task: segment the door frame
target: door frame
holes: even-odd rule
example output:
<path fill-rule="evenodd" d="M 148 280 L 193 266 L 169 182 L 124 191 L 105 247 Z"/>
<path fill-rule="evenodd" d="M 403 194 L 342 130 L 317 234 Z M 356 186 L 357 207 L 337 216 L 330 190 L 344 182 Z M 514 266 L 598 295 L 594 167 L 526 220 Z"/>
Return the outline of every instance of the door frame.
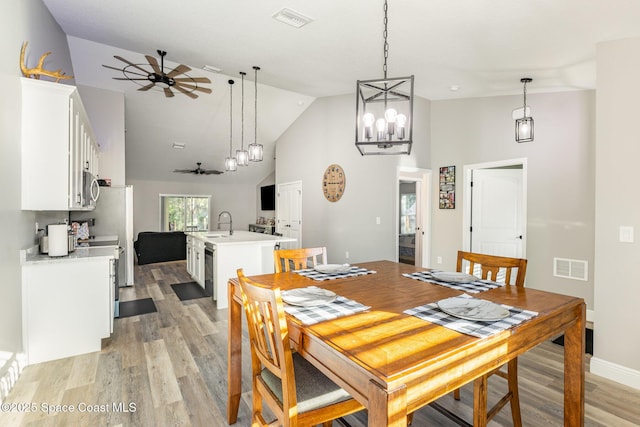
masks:
<path fill-rule="evenodd" d="M 522 220 L 523 228 L 522 233 L 523 237 L 522 244 L 522 257 L 526 259 L 527 235 L 527 158 L 518 158 L 489 162 L 467 165 L 463 166 L 464 191 L 463 194 L 462 247 L 464 251 L 470 251 L 470 233 L 469 231 L 471 226 L 472 192 L 465 190 L 470 190 L 473 171 L 481 169 L 493 169 L 502 167 L 517 166 L 522 166 Z"/>
<path fill-rule="evenodd" d="M 394 230 L 395 256 L 397 262 L 399 259 L 399 235 L 398 231 L 400 204 L 400 181 L 408 181 L 419 182 L 420 193 L 417 197 L 420 202 L 419 209 L 422 235 L 421 256 L 421 267 L 426 268 L 430 268 L 431 254 L 431 199 L 430 195 L 432 182 L 432 171 L 428 169 L 424 169 L 412 167 L 398 166 L 396 175 L 395 196 Z"/>

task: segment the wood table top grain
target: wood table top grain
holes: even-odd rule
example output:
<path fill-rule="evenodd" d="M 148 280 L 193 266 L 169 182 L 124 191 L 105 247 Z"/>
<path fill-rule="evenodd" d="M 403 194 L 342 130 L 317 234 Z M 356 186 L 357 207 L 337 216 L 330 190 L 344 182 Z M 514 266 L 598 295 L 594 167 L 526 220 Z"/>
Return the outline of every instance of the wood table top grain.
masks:
<path fill-rule="evenodd" d="M 252 280 L 266 286 L 279 287 L 283 290 L 316 285 L 372 308 L 367 311 L 311 325 L 303 325 L 294 317 L 288 316 L 290 339 L 294 348 L 369 409 L 369 426 L 406 426 L 406 415 L 445 394 L 475 379 L 556 335 L 565 333 L 565 425 L 582 425 L 584 420 L 584 329 L 586 308 L 583 299 L 539 290 L 507 285 L 472 296 L 536 312 L 538 316 L 487 338 L 479 339 L 417 318 L 402 312 L 408 309 L 461 294 L 458 290 L 409 278 L 402 274 L 426 270 L 409 265 L 386 261 L 376 261 L 356 264 L 361 267 L 376 271 L 376 274 L 323 281 L 316 281 L 292 272 L 254 276 Z M 229 281 L 228 423 L 235 424 L 241 389 L 241 320 L 242 306 L 240 288 L 235 279 Z"/>

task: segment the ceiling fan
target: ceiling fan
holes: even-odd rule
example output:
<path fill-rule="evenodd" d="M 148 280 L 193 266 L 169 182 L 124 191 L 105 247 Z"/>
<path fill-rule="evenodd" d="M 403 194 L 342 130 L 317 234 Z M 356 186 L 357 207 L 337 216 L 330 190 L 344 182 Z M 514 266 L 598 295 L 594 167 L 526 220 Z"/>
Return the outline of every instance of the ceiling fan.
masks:
<path fill-rule="evenodd" d="M 179 173 L 192 173 L 198 175 L 209 175 L 213 174 L 218 175 L 223 173 L 222 171 L 205 169 L 201 168 L 201 162 L 197 162 L 197 168 L 195 169 L 178 169 L 174 170 L 174 172 Z"/>
<path fill-rule="evenodd" d="M 168 72 L 165 72 L 164 65 L 164 58 L 167 53 L 166 51 L 156 50 L 160 58 L 160 65 L 155 57 L 148 55 L 144 55 L 149 64 L 136 64 L 128 60 L 117 55 L 113 57 L 127 64 L 124 68 L 119 68 L 103 64 L 104 67 L 122 72 L 125 77 L 114 77 L 115 80 L 129 80 L 141 86 L 138 91 L 146 91 L 155 87 L 163 90 L 166 97 L 173 97 L 174 95 L 172 88 L 194 99 L 199 97 L 195 92 L 212 93 L 212 89 L 200 86 L 197 83 L 212 83 L 207 77 L 192 77 L 187 74 L 192 69 L 185 65 L 181 64 Z"/>

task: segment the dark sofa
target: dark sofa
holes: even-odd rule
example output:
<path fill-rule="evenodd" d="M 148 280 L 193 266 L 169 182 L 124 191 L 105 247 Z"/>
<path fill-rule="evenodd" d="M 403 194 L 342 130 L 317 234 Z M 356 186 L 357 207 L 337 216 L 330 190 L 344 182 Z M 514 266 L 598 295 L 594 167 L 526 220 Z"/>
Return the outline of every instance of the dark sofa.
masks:
<path fill-rule="evenodd" d="M 134 248 L 136 253 L 138 265 L 186 259 L 186 235 L 182 231 L 166 232 L 151 232 L 147 231 L 138 233 L 138 238 L 134 243 Z"/>

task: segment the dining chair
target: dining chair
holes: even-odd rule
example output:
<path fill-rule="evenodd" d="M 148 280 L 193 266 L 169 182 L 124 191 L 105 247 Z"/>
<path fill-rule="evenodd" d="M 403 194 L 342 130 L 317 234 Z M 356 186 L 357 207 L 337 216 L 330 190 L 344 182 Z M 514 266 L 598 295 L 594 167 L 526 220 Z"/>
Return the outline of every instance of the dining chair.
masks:
<path fill-rule="evenodd" d="M 331 426 L 333 420 L 364 409 L 363 406 L 306 360 L 290 348 L 287 324 L 280 289 L 266 287 L 252 281 L 245 276 L 242 269 L 238 269 L 237 274 L 242 292 L 242 296 L 249 332 L 252 367 L 252 426 L 310 426 L 321 424 L 326 427 Z M 262 408 L 263 399 L 277 418 L 269 423 L 265 420 Z"/>
<path fill-rule="evenodd" d="M 514 427 L 522 427 L 518 388 L 517 359 L 516 357 L 505 364 L 474 380 L 474 416 L 473 425 L 486 425 L 506 404 L 510 403 Z M 526 259 L 497 256 L 463 251 L 458 251 L 456 271 L 474 275 L 479 275 L 481 279 L 503 282 L 507 284 L 523 287 L 526 273 L 527 263 Z M 488 388 L 488 380 L 493 374 L 507 379 L 507 391 L 492 407 L 487 410 L 485 420 L 477 419 L 479 415 L 475 409 L 487 404 Z M 430 406 L 442 413 L 452 420 L 461 425 L 470 425 L 467 421 L 436 402 L 432 402 Z M 460 388 L 454 390 L 454 400 L 460 400 Z M 412 424 L 413 412 L 408 417 L 408 424 Z M 506 371 L 501 369 L 506 365 Z M 515 276 L 511 284 L 513 274 Z"/>
<path fill-rule="evenodd" d="M 315 247 L 313 248 L 284 249 L 274 250 L 275 272 L 276 273 L 291 271 L 292 266 L 294 270 L 308 268 L 310 264 L 314 267 L 318 265 L 318 257 L 321 257 L 321 264 L 327 264 L 327 255 L 325 247 Z"/>
<path fill-rule="evenodd" d="M 474 425 L 486 425 L 506 404 L 510 402 L 513 424 L 516 427 L 522 426 L 518 388 L 517 357 L 504 364 L 475 380 L 474 381 Z M 517 286 L 524 287 L 527 264 L 527 259 L 497 256 L 463 251 L 458 251 L 456 271 L 471 274 L 479 274 L 481 279 L 499 281 Z M 486 420 L 475 420 L 479 416 L 475 409 L 487 404 L 488 388 L 488 379 L 493 375 L 497 375 L 507 380 L 507 391 L 486 413 Z M 454 398 L 460 401 L 460 389 L 455 389 Z M 433 405 L 437 410 L 451 412 L 439 405 Z M 515 273 L 515 277 L 512 284 L 512 278 Z M 501 369 L 506 365 L 506 370 Z"/>

